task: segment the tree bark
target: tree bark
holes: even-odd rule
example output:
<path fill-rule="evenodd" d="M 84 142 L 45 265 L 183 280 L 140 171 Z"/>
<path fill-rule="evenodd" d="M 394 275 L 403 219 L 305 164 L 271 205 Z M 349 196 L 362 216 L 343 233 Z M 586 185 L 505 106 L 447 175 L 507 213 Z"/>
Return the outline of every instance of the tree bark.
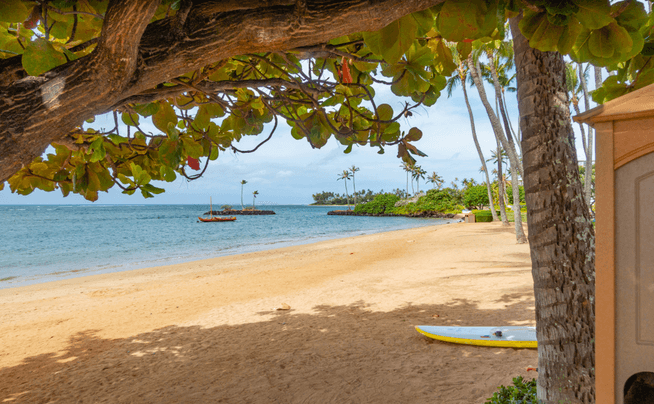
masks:
<path fill-rule="evenodd" d="M 499 140 L 496 136 L 497 150 L 497 160 L 498 182 L 498 201 L 499 203 L 501 220 L 503 225 L 510 226 L 506 212 L 506 208 L 505 199 L 506 192 L 504 182 L 503 168 L 502 159 L 502 148 Z"/>
<path fill-rule="evenodd" d="M 576 156 L 571 141 L 573 134 L 568 105 L 563 56 L 555 52 L 542 52 L 529 47 L 528 42 L 518 29 L 519 16 L 510 21 L 514 44 L 517 76 L 518 102 L 523 139 L 525 183 L 536 312 L 539 361 L 538 366 L 538 399 L 545 403 L 595 403 L 594 370 L 594 288 L 595 236 L 588 210 L 581 196 L 582 188 L 578 173 Z"/>
<path fill-rule="evenodd" d="M 44 152 L 49 144 L 64 137 L 87 119 L 121 105 L 130 98 L 181 75 L 226 58 L 249 53 L 280 51 L 321 44 L 339 36 L 366 30 L 377 30 L 407 14 L 438 4 L 444 0 L 340 0 L 327 2 L 277 1 L 262 1 L 259 8 L 228 12 L 219 12 L 228 9 L 222 1 L 206 1 L 192 7 L 184 22 L 174 17 L 149 23 L 159 2 L 155 0 L 124 2 L 113 0 L 109 6 L 97 48 L 89 55 L 62 65 L 38 77 L 25 77 L 19 56 L 2 61 L 0 76 L 0 182 L 4 181 Z M 294 3 L 286 6 L 276 4 Z"/>
<path fill-rule="evenodd" d="M 466 79 L 465 75 L 462 75 L 461 80 L 465 103 L 468 110 L 470 121 L 472 136 L 481 162 L 486 178 L 486 186 L 488 194 L 489 204 L 493 220 L 494 221 L 498 221 L 498 217 L 496 212 L 494 208 L 494 203 L 492 193 L 490 178 L 487 167 L 485 159 L 477 138 L 476 131 L 473 113 L 469 101 L 467 93 L 465 79 Z"/>

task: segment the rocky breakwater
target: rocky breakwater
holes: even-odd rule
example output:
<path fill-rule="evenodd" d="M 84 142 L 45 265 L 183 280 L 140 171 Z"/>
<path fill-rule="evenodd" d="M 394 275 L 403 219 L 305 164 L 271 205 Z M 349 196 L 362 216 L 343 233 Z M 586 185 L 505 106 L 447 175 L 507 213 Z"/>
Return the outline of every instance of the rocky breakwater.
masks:
<path fill-rule="evenodd" d="M 269 210 L 249 210 L 231 210 L 209 211 L 203 214 L 206 215 L 212 215 L 216 216 L 223 215 L 229 216 L 240 215 L 274 215 L 276 212 Z"/>

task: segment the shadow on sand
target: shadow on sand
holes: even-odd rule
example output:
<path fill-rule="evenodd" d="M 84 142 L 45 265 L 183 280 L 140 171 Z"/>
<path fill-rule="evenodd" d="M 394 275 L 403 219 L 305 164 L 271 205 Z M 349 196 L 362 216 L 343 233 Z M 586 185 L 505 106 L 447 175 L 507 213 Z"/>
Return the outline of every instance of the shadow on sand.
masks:
<path fill-rule="evenodd" d="M 529 298 L 530 291 L 498 296 L 496 303 L 504 303 L 505 309 L 485 309 L 472 301 L 456 300 L 444 305 L 406 305 L 390 312 L 373 312 L 362 301 L 348 306 L 316 306 L 312 314 L 285 312 L 262 312 L 262 321 L 237 325 L 223 325 L 207 328 L 196 326 L 172 326 L 122 339 L 101 339 L 95 330 L 88 330 L 72 336 L 64 352 L 29 357 L 17 366 L 0 369 L 0 402 L 43 403 L 399 403 L 482 403 L 502 384 L 508 384 L 514 376 L 536 377 L 535 372 L 527 372 L 525 367 L 537 364 L 537 351 L 455 345 L 427 339 L 413 330 L 413 325 L 506 325 L 533 322 L 533 300 Z M 507 313 L 514 313 L 507 323 Z"/>

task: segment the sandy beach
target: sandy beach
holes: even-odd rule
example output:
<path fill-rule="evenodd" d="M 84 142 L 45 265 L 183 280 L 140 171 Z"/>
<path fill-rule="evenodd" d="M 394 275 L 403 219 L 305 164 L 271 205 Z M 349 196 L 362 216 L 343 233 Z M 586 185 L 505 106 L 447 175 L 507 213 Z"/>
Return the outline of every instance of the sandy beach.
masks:
<path fill-rule="evenodd" d="M 17 288 L 0 290 L 0 402 L 23 403 L 438 403 L 458 404 L 483 403 L 501 384 L 508 385 L 514 376 L 536 377 L 536 372 L 526 370 L 537 365 L 537 351 L 464 346 L 430 340 L 415 331 L 413 325 L 535 325 L 529 245 L 516 245 L 513 228 L 496 223 L 460 223 L 368 235 L 155 268 L 77 278 Z"/>

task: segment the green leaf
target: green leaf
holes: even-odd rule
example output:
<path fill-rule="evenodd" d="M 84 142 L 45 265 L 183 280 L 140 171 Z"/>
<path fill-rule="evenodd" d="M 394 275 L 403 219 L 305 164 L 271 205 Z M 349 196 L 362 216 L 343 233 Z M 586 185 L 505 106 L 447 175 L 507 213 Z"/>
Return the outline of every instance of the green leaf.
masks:
<path fill-rule="evenodd" d="M 439 74 L 447 76 L 451 74 L 457 69 L 457 65 L 454 63 L 452 54 L 449 48 L 445 44 L 443 40 L 438 39 L 434 40 L 429 40 L 428 45 L 432 52 L 434 58 L 433 67 Z"/>
<path fill-rule="evenodd" d="M 616 21 L 610 16 L 611 10 L 609 2 L 604 0 L 575 0 L 575 4 L 579 7 L 579 11 L 574 15 L 584 27 L 591 29 L 598 29 L 603 27 L 614 21 Z"/>
<path fill-rule="evenodd" d="M 610 31 L 605 29 L 592 30 L 588 42 L 588 46 L 591 53 L 595 56 L 602 58 L 608 58 L 612 57 L 615 52 L 612 42 L 610 40 Z"/>
<path fill-rule="evenodd" d="M 163 141 L 158 150 L 159 158 L 162 164 L 174 168 L 178 166 L 181 161 L 182 153 L 181 141 L 167 139 Z"/>
<path fill-rule="evenodd" d="M 170 167 L 163 164 L 160 168 L 160 173 L 166 182 L 173 182 L 176 178 L 176 174 L 174 170 Z"/>
<path fill-rule="evenodd" d="M 15 23 L 21 23 L 25 21 L 30 15 L 31 9 L 27 8 L 23 1 L 19 0 L 2 0 L 0 3 L 0 21 L 4 22 Z"/>
<path fill-rule="evenodd" d="M 383 58 L 390 64 L 394 64 L 398 62 L 406 51 L 410 48 L 416 37 L 418 27 L 415 19 L 409 15 L 393 22 L 380 30 L 380 45 Z"/>
<path fill-rule="evenodd" d="M 422 135 L 422 131 L 417 128 L 413 127 L 409 131 L 405 138 L 408 141 L 417 141 L 421 139 L 423 134 Z"/>
<path fill-rule="evenodd" d="M 96 162 L 105 159 L 106 151 L 104 147 L 104 140 L 101 136 L 91 143 L 89 147 L 89 152 L 92 152 L 91 158 L 88 160 L 92 162 Z"/>
<path fill-rule="evenodd" d="M 380 120 L 387 121 L 391 120 L 393 117 L 393 111 L 392 107 L 388 104 L 382 104 L 377 107 L 377 112 Z"/>
<path fill-rule="evenodd" d="M 139 125 L 139 115 L 134 113 L 122 113 L 121 118 L 124 124 L 128 125 L 129 126 L 135 126 Z"/>
<path fill-rule="evenodd" d="M 437 29 L 445 39 L 456 42 L 460 42 L 466 39 L 475 39 L 490 35 L 496 27 L 496 3 L 490 3 L 491 7 L 483 0 L 447 0 L 440 12 L 437 19 Z"/>
<path fill-rule="evenodd" d="M 160 104 L 155 102 L 152 103 L 136 105 L 133 106 L 132 109 L 139 114 L 145 117 L 151 116 L 157 113 L 160 109 Z"/>
<path fill-rule="evenodd" d="M 153 124 L 160 130 L 165 133 L 168 133 L 168 124 L 172 122 L 173 126 L 177 124 L 178 119 L 174 109 L 169 103 L 164 102 L 159 104 L 160 108 L 152 117 Z"/>
<path fill-rule="evenodd" d="M 196 142 L 191 139 L 187 138 L 182 139 L 183 148 L 187 155 L 196 159 L 203 156 L 203 148 L 201 144 Z"/>
<path fill-rule="evenodd" d="M 33 76 L 37 76 L 67 62 L 66 58 L 62 53 L 58 52 L 50 42 L 42 38 L 38 38 L 27 45 L 22 57 L 22 66 L 29 75 Z"/>

